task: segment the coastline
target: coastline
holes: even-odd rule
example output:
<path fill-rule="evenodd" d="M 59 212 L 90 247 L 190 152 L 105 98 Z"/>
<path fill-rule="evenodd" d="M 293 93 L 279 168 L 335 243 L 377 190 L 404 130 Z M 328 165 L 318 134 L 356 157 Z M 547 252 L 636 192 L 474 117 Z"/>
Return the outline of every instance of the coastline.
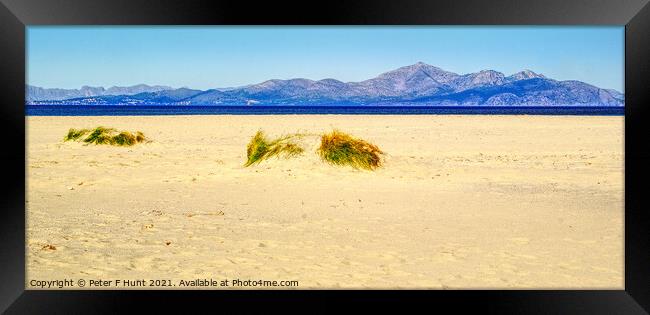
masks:
<path fill-rule="evenodd" d="M 100 277 L 104 279 L 218 279 L 229 278 L 301 281 L 299 288 L 573 288 L 623 289 L 623 149 L 624 116 L 381 115 L 377 116 L 349 115 L 199 115 L 195 116 L 26 116 L 27 281 L 82 277 Z M 379 145 L 388 154 L 383 168 L 371 173 L 323 164 L 313 152 L 316 141 L 309 140 L 306 155 L 294 159 L 266 161 L 255 167 L 244 168 L 246 142 L 260 127 L 273 136 L 293 132 L 323 132 L 338 128 Z M 61 142 L 68 129 L 99 125 L 144 132 L 153 142 L 126 148 Z M 56 250 L 43 249 L 50 243 Z"/>
<path fill-rule="evenodd" d="M 183 116 L 190 115 L 318 115 L 326 114 L 349 115 L 560 115 L 593 116 L 621 116 L 625 114 L 625 107 L 617 106 L 339 106 L 335 105 L 327 106 L 226 106 L 205 105 L 203 106 L 149 105 L 26 105 L 26 115 L 31 116 L 118 116 L 179 115 Z"/>

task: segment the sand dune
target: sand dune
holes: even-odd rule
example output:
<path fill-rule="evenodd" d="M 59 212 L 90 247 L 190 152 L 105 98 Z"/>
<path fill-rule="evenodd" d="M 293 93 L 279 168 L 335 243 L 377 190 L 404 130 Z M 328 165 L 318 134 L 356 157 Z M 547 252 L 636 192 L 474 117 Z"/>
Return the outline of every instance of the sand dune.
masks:
<path fill-rule="evenodd" d="M 623 117 L 531 116 L 293 116 L 26 117 L 27 288 L 33 288 L 29 280 L 78 279 L 169 279 L 175 282 L 200 278 L 225 279 L 298 280 L 300 288 L 623 288 Z M 247 141 L 260 127 L 272 136 L 293 132 L 318 133 L 338 128 L 379 145 L 388 154 L 383 168 L 373 172 L 330 166 L 320 161 L 315 151 L 319 139 L 306 137 L 307 153 L 295 159 L 266 161 L 244 169 Z M 89 128 L 99 125 L 144 132 L 153 142 L 129 147 L 95 146 L 61 141 L 69 128 Z"/>

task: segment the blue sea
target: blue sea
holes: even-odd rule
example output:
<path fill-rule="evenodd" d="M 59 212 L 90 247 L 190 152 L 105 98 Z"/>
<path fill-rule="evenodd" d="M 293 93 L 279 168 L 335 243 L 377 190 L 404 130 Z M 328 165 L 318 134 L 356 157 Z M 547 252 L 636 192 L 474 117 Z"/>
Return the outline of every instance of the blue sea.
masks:
<path fill-rule="evenodd" d="M 273 106 L 129 106 L 122 105 L 118 106 L 103 105 L 99 106 L 83 105 L 25 105 L 25 115 L 30 116 L 130 116 L 153 115 L 279 115 L 306 114 L 336 114 L 359 115 L 365 114 L 380 115 L 529 115 L 570 115 L 611 116 L 624 115 L 625 111 L 624 107 L 527 107 L 473 106 L 469 107 L 457 106 L 442 107 L 422 106 Z"/>

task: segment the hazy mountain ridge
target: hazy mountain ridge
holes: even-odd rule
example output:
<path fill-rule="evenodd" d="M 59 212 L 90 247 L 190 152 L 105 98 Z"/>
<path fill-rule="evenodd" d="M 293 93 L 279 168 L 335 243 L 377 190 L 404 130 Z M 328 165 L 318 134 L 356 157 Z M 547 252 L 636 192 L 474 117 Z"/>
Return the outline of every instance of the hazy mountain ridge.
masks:
<path fill-rule="evenodd" d="M 96 87 L 84 86 L 79 89 L 44 88 L 30 85 L 26 85 L 26 100 L 29 101 L 56 100 L 62 100 L 75 98 L 101 96 L 108 95 L 132 95 L 147 92 L 155 92 L 174 89 L 172 87 L 155 85 L 156 86 L 151 86 L 142 84 L 125 87 L 114 86 L 107 89 L 103 87 Z"/>
<path fill-rule="evenodd" d="M 388 105 L 469 106 L 485 105 L 500 106 L 624 106 L 624 94 L 610 89 L 602 89 L 580 81 L 556 81 L 527 69 L 508 76 L 492 69 L 461 75 L 420 62 L 414 64 L 383 73 L 374 78 L 358 82 L 344 82 L 334 79 L 313 80 L 300 78 L 284 80 L 275 79 L 237 88 L 201 90 L 183 89 L 173 89 L 168 87 L 139 85 L 121 90 L 117 88 L 108 89 L 84 87 L 71 93 L 76 95 L 66 98 L 66 90 L 40 88 L 27 86 L 27 104 L 116 105 Z M 43 95 L 52 95 L 58 98 L 44 99 Z"/>

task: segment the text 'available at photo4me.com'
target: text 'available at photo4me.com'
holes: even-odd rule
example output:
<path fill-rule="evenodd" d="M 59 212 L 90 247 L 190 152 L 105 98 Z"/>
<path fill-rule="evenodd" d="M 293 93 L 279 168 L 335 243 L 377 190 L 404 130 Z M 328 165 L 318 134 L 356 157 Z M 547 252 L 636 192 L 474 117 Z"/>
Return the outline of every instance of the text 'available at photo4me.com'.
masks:
<path fill-rule="evenodd" d="M 34 279 L 29 281 L 28 289 L 86 289 L 90 288 L 103 289 L 153 288 L 176 288 L 180 289 L 187 288 L 282 288 L 295 288 L 299 287 L 299 280 L 275 280 L 253 279 L 220 279 L 204 278 L 183 280 L 155 279 L 89 279 L 81 278 L 77 279 L 67 278 L 68 279 L 46 280 L 40 280 Z"/>

